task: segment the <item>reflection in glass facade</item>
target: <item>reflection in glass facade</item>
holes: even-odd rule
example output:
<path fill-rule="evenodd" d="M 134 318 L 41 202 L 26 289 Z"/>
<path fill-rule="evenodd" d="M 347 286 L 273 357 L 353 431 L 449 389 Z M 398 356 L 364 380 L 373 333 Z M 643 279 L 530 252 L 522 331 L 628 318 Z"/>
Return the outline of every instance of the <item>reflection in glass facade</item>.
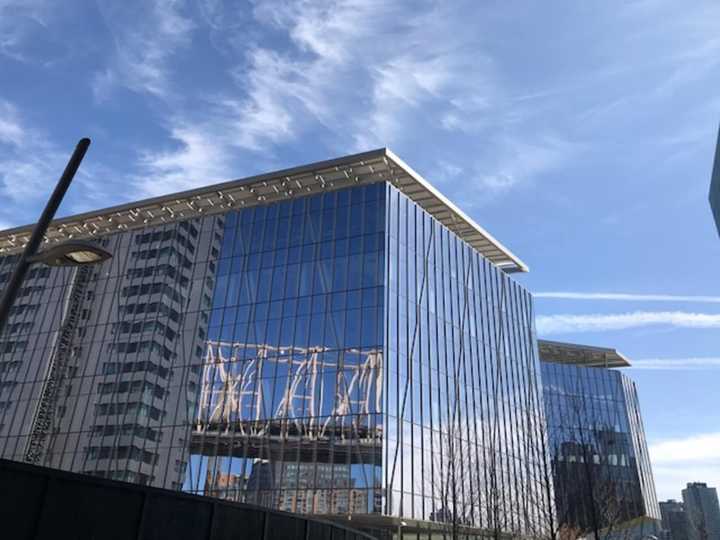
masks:
<path fill-rule="evenodd" d="M 407 534 L 432 529 L 441 536 L 452 530 L 540 534 L 552 509 L 551 488 L 540 480 L 546 476 L 545 434 L 531 296 L 510 277 L 390 183 L 379 181 L 191 219 L 176 217 L 167 223 L 98 237 L 115 257 L 92 270 L 36 268 L 25 284 L 0 343 L 0 453 L 1 457 L 296 512 L 355 517 L 360 526 L 393 530 L 403 519 Z M 1 259 L 0 281 L 7 278 L 15 256 Z"/>
<path fill-rule="evenodd" d="M 195 417 L 213 291 L 224 226 L 223 217 L 212 217 L 106 236 L 99 241 L 115 255 L 100 266 L 72 269 L 35 266 L 23 286 L 0 343 L 0 456 L 120 480 L 179 489 L 184 482 L 191 421 Z M 16 259 L 12 256 L 1 259 L 0 280 L 6 280 Z"/>
<path fill-rule="evenodd" d="M 550 505 L 541 481 L 545 465 L 543 412 L 539 392 L 539 370 L 533 330 L 532 302 L 529 293 L 395 189 L 389 188 L 388 196 L 387 385 L 383 481 L 387 495 L 387 513 L 419 520 L 458 523 L 477 529 L 508 532 L 518 535 L 540 534 Z"/>
<path fill-rule="evenodd" d="M 383 345 L 385 221 L 385 187 L 382 183 L 227 214 L 210 320 L 200 394 L 190 446 L 190 459 L 184 488 L 189 491 L 271 506 L 282 510 L 328 514 L 367 513 L 381 509 L 382 408 L 384 364 Z"/>
<path fill-rule="evenodd" d="M 616 370 L 548 362 L 545 357 L 541 363 L 550 453 L 554 479 L 557 517 L 561 525 L 571 531 L 587 531 L 600 530 L 642 516 L 660 519 L 659 511 L 636 390 L 633 382 L 622 373 Z"/>

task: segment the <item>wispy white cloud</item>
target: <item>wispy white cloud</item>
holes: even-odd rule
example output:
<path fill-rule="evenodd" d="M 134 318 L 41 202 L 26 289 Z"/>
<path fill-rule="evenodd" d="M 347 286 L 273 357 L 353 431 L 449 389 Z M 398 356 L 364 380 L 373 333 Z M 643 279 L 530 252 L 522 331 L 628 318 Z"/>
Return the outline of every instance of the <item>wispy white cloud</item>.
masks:
<path fill-rule="evenodd" d="M 102 101 L 106 99 L 114 86 L 119 85 L 134 91 L 145 93 L 160 97 L 166 97 L 171 91 L 168 73 L 168 62 L 178 49 L 189 45 L 195 24 L 183 14 L 184 6 L 182 0 L 151 0 L 135 4 L 103 1 L 99 4 L 100 10 L 104 17 L 105 23 L 112 33 L 115 45 L 115 49 L 107 66 L 96 73 L 92 81 L 92 88 L 96 99 Z"/>
<path fill-rule="evenodd" d="M 578 146 L 558 137 L 547 136 L 538 138 L 507 138 L 500 145 L 500 151 L 493 169 L 487 172 L 482 165 L 478 165 L 477 169 L 480 174 L 477 179 L 479 183 L 477 187 L 481 190 L 487 190 L 491 193 L 505 191 L 523 182 L 561 166 L 565 161 L 578 152 Z"/>
<path fill-rule="evenodd" d="M 141 197 L 154 196 L 187 189 L 225 179 L 230 175 L 230 158 L 226 152 L 228 144 L 216 144 L 221 136 L 196 127 L 177 125 L 172 129 L 171 136 L 178 146 L 174 149 L 163 152 L 147 152 L 142 154 L 140 162 L 141 173 L 132 179 Z"/>
<path fill-rule="evenodd" d="M 52 170 L 57 174 L 57 166 L 61 159 L 60 155 L 44 134 L 39 130 L 26 125 L 15 105 L 7 101 L 0 99 L 0 188 L 4 196 L 13 201 L 30 201 L 38 197 L 38 193 L 43 193 L 42 188 L 46 186 Z"/>
<path fill-rule="evenodd" d="M 631 367 L 636 369 L 659 370 L 697 370 L 720 369 L 720 357 L 698 357 L 696 358 L 655 358 L 632 360 Z"/>
<path fill-rule="evenodd" d="M 601 332 L 662 325 L 685 328 L 720 328 L 720 314 L 695 313 L 678 311 L 665 311 L 659 312 L 638 311 L 629 313 L 607 314 L 573 314 L 541 315 L 536 318 L 536 322 L 538 333 L 544 335 L 583 332 Z"/>
<path fill-rule="evenodd" d="M 276 143 L 290 138 L 294 133 L 297 126 L 294 110 L 302 106 L 319 118 L 324 114 L 323 106 L 303 66 L 291 61 L 274 51 L 257 47 L 249 50 L 246 55 L 248 65 L 234 69 L 234 78 L 240 87 L 245 88 L 246 96 L 240 99 L 227 97 L 219 101 L 218 105 L 226 119 L 227 129 L 232 135 L 232 144 L 240 148 L 257 151 L 261 150 L 266 143 Z"/>
<path fill-rule="evenodd" d="M 0 143 L 11 145 L 16 147 L 20 145 L 25 136 L 25 129 L 20 125 L 19 116 L 17 110 L 12 104 L 6 101 L 0 100 Z"/>
<path fill-rule="evenodd" d="M 174 72 L 170 66 L 176 52 L 189 48 L 190 39 L 210 28 L 211 40 L 223 57 L 220 66 L 231 87 L 181 100 L 163 114 L 169 140 L 141 156 L 137 183 L 141 191 L 158 193 L 209 181 L 198 176 L 204 172 L 233 176 L 244 173 L 237 165 L 248 162 L 248 156 L 272 156 L 281 147 L 311 137 L 330 151 L 339 153 L 382 146 L 404 149 L 431 148 L 438 161 L 451 166 L 437 166 L 442 179 L 462 178 L 469 206 L 528 185 L 577 158 L 587 147 L 569 125 L 561 130 L 549 126 L 545 114 L 564 109 L 564 101 L 595 87 L 598 77 L 586 77 L 581 81 L 562 80 L 556 87 L 524 88 L 523 93 L 513 92 L 511 77 L 493 56 L 491 42 L 462 6 L 430 1 L 410 10 L 400 4 L 371 0 L 304 0 L 296 2 L 266 0 L 243 10 L 230 1 L 206 0 L 199 4 L 200 19 L 193 22 L 181 1 L 155 1 L 137 24 L 128 24 L 127 12 L 120 8 L 103 7 L 120 53 L 94 77 L 96 94 L 100 99 L 116 84 L 156 96 L 172 94 Z M 198 150 L 197 141 L 203 141 L 222 162 L 212 167 L 200 162 L 207 155 Z M 122 13 L 118 24 L 113 23 L 115 11 Z M 488 7 L 487 20 L 497 15 Z"/>
<path fill-rule="evenodd" d="M 642 5 L 638 10 L 639 5 L 627 4 L 622 11 L 639 20 L 661 17 L 669 23 L 662 29 L 649 25 L 643 26 L 638 36 L 646 40 L 654 40 L 661 46 L 657 47 L 658 54 L 654 62 L 659 63 L 665 67 L 662 71 L 664 78 L 645 99 L 666 99 L 682 88 L 699 82 L 716 69 L 720 61 L 720 39 L 717 34 L 716 22 L 720 16 L 720 6 L 715 1 L 698 4 L 694 10 L 677 10 L 674 2 L 656 1 Z"/>
<path fill-rule="evenodd" d="M 35 207 L 46 200 L 54 183 L 64 168 L 72 148 L 61 148 L 53 142 L 44 130 L 36 126 L 23 115 L 14 104 L 0 98 L 0 193 L 7 203 L 0 208 L 0 230 L 30 222 L 36 218 Z M 74 210 L 83 211 L 91 207 L 107 203 L 106 184 L 92 179 L 113 177 L 113 173 L 91 159 L 85 160 L 75 179 L 75 184 L 82 184 L 84 188 L 75 190 L 74 201 L 67 201 L 66 205 L 73 205 Z"/>
<path fill-rule="evenodd" d="M 720 296 L 686 295 L 648 294 L 591 292 L 567 292 L 554 291 L 550 292 L 539 292 L 533 293 L 534 298 L 555 299 L 582 300 L 633 301 L 646 302 L 679 302 L 702 303 L 720 303 Z"/>
<path fill-rule="evenodd" d="M 286 34 L 293 47 L 284 49 L 261 46 L 251 41 L 239 43 L 233 36 L 226 36 L 226 47 L 233 51 L 238 62 L 227 71 L 234 85 L 233 90 L 202 97 L 202 116 L 186 108 L 173 114 L 167 122 L 172 138 L 179 145 L 174 149 L 143 153 L 135 184 L 142 193 L 160 193 L 206 183 L 213 179 L 238 175 L 231 167 L 245 153 L 271 155 L 273 146 L 299 137 L 314 121 L 332 131 L 343 131 L 353 124 L 352 108 L 347 104 L 357 89 L 347 84 L 353 79 L 347 73 L 358 53 L 356 41 L 365 42 L 370 37 L 374 19 L 382 3 L 348 1 L 334 3 L 318 2 L 287 3 L 283 2 L 263 2 L 256 5 L 254 12 L 256 22 Z M 220 2 L 206 8 L 213 21 L 236 15 L 231 6 Z M 345 141 L 352 137 L 344 133 Z"/>
<path fill-rule="evenodd" d="M 388 4 L 380 0 L 305 0 L 297 2 L 287 2 L 280 0 L 267 0 L 255 3 L 254 16 L 259 22 L 272 25 L 286 33 L 301 50 L 312 54 L 314 58 L 321 58 L 333 63 L 340 63 L 348 60 L 357 54 L 355 44 L 373 31 L 381 33 L 384 22 L 377 19 L 374 26 L 372 15 L 388 15 Z"/>
<path fill-rule="evenodd" d="M 446 68 L 435 45 L 427 42 L 423 51 L 411 51 L 407 44 L 416 42 L 413 35 L 418 25 L 417 16 L 404 16 L 402 25 L 396 22 L 403 11 L 400 6 L 376 0 L 310 1 L 294 3 L 266 1 L 258 4 L 254 14 L 258 21 L 286 34 L 293 47 L 285 50 L 273 50 L 272 62 L 250 62 L 249 80 L 270 81 L 272 85 L 250 85 L 247 102 L 260 105 L 259 110 L 269 110 L 275 114 L 284 113 L 290 129 L 280 135 L 286 138 L 300 135 L 301 128 L 315 121 L 337 136 L 335 145 L 345 151 L 391 145 L 395 141 L 402 113 L 409 107 L 416 108 L 441 85 L 446 76 Z M 401 41 L 395 38 L 400 31 L 405 36 Z M 265 58 L 269 53 L 260 49 L 252 57 L 261 52 Z"/>
<path fill-rule="evenodd" d="M 193 133 L 193 139 L 208 141 L 229 164 L 241 162 L 249 154 L 272 155 L 277 147 L 295 142 L 310 134 L 322 133 L 325 143 L 339 153 L 385 146 L 401 148 L 415 143 L 428 145 L 447 166 L 440 173 L 457 170 L 473 194 L 468 198 L 474 201 L 501 194 L 559 166 L 578 150 L 578 146 L 546 130 L 539 134 L 522 128 L 523 111 L 531 107 L 507 97 L 492 59 L 485 52 L 476 27 L 465 18 L 463 9 L 429 1 L 410 13 L 400 5 L 374 0 L 307 0 L 299 2 L 264 1 L 254 4 L 252 31 L 237 37 L 237 27 L 247 23 L 248 13 L 241 13 L 230 3 L 215 0 L 203 2 L 201 12 L 213 31 L 213 41 L 235 64 L 226 70 L 234 87 L 198 99 L 197 106 L 176 107 L 164 120 L 175 148 L 158 148 L 154 155 L 143 152 L 137 184 L 142 192 L 163 192 L 209 180 L 196 176 L 208 167 L 193 158 L 205 159 L 181 134 Z M 440 129 L 449 140 L 483 137 L 483 151 L 476 154 L 458 150 L 458 144 L 436 145 L 423 134 Z M 167 77 L 128 77 L 129 81 L 150 80 L 144 91 L 157 94 L 155 80 L 167 81 Z M 151 75 L 162 70 L 170 52 L 149 63 Z M 99 87 L 117 77 L 117 69 L 97 75 Z M 183 40 L 171 41 L 169 52 L 182 45 Z M 144 33 L 132 36 L 142 45 Z M 274 39 L 262 39 L 263 32 L 269 32 Z M 212 172 L 226 171 L 226 167 L 216 166 Z"/>
<path fill-rule="evenodd" d="M 446 130 L 446 135 L 467 136 L 466 127 L 470 125 L 470 115 L 477 115 L 488 111 L 494 96 L 499 92 L 491 63 L 484 54 L 482 46 L 466 34 L 466 25 L 457 19 L 457 13 L 436 4 L 429 12 L 408 19 L 402 29 L 405 39 L 393 47 L 394 37 L 392 31 L 384 38 L 384 48 L 374 50 L 376 59 L 369 72 L 371 88 L 370 101 L 355 125 L 355 150 L 376 146 L 402 144 L 417 137 L 419 130 Z M 495 121 L 487 114 L 485 124 L 491 124 Z"/>
<path fill-rule="evenodd" d="M 286 140 L 294 135 L 295 122 L 290 106 L 285 99 L 285 92 L 291 92 L 296 106 L 313 107 L 313 97 L 302 82 L 304 75 L 295 66 L 273 51 L 252 47 L 246 54 L 248 69 L 235 69 L 233 77 L 246 92 L 239 98 L 227 95 L 207 97 L 204 102 L 204 115 L 199 118 L 189 113 L 175 115 L 167 121 L 174 148 L 142 152 L 138 172 L 133 181 L 141 195 L 157 195 L 189 188 L 237 176 L 239 171 L 232 169 L 239 152 L 262 152 L 269 145 Z"/>
<path fill-rule="evenodd" d="M 32 37 L 48 26 L 48 14 L 51 8 L 50 3 L 42 0 L 0 0 L 0 54 L 18 61 L 29 61 L 29 56 L 27 44 Z"/>
<path fill-rule="evenodd" d="M 514 127 L 522 124 L 523 112 L 529 106 L 508 98 L 497 69 L 477 34 L 477 28 L 464 18 L 463 11 L 441 3 L 430 2 L 409 16 L 403 15 L 401 24 L 386 22 L 398 19 L 393 9 L 382 3 L 349 1 L 340 3 L 306 2 L 289 17 L 282 18 L 283 24 L 300 49 L 310 51 L 316 55 L 310 62 L 304 61 L 300 71 L 310 79 L 304 86 L 325 109 L 323 114 L 314 109 L 312 113 L 333 131 L 352 134 L 351 150 L 358 151 L 381 146 L 393 147 L 428 143 L 421 134 L 443 127 L 449 140 L 483 138 L 483 152 L 455 154 L 456 145 L 431 144 L 441 163 L 439 174 L 445 179 L 451 170 L 462 173 L 463 183 L 472 193 L 467 199 L 476 201 L 502 193 L 559 166 L 577 152 L 579 146 L 549 132 L 530 134 Z M 352 66 L 352 86 L 338 60 Z M 338 28 L 352 20 L 351 29 Z M 331 22 L 334 17 L 341 19 L 343 23 Z M 307 37 L 307 29 L 317 29 Z"/>
<path fill-rule="evenodd" d="M 50 0 L 0 0 L 0 61 L 10 61 L 9 66 L 19 68 L 18 63 L 51 69 L 66 61 L 74 61 L 73 73 L 77 73 L 82 62 L 89 52 L 97 52 L 98 44 L 94 30 L 85 25 L 87 14 L 94 12 L 94 6 L 76 2 L 54 2 Z M 49 80 L 49 73 L 44 73 L 45 80 Z"/>
<path fill-rule="evenodd" d="M 649 445 L 649 452 L 655 478 L 658 495 L 661 499 L 670 498 L 679 498 L 681 491 L 688 482 L 700 481 L 705 482 L 712 486 L 720 486 L 720 432 L 709 432 L 683 437 L 660 440 Z"/>

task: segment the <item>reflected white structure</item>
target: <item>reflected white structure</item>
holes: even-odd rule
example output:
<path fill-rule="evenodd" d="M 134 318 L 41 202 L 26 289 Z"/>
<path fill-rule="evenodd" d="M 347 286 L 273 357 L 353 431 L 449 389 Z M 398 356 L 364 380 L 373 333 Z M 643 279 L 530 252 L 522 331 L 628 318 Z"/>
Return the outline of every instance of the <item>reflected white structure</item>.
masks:
<path fill-rule="evenodd" d="M 284 439 L 294 437 L 307 442 L 328 439 L 331 431 L 341 440 L 352 439 L 357 442 L 381 437 L 379 432 L 370 433 L 366 416 L 381 409 L 383 373 L 381 351 L 352 349 L 345 351 L 341 366 L 339 362 L 326 360 L 324 354 L 331 350 L 324 347 L 289 347 L 220 342 L 208 342 L 202 378 L 199 405 L 194 435 L 199 436 L 210 431 L 233 433 L 241 437 L 264 437 L 272 434 Z M 268 383 L 268 372 L 274 374 L 282 370 L 282 389 Z M 276 400 L 269 396 L 280 390 L 280 401 L 274 410 L 268 411 L 267 404 Z M 328 386 L 324 376 L 329 371 L 338 375 Z"/>

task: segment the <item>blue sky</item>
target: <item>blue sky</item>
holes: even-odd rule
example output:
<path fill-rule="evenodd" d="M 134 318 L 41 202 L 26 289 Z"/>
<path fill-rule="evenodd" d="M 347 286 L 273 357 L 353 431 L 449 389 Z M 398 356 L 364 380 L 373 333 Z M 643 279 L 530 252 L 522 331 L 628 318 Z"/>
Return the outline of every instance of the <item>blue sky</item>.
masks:
<path fill-rule="evenodd" d="M 681 3 L 665 0 L 622 2 L 391 2 L 368 0 L 242 3 L 217 1 L 55 2 L 48 0 L 0 0 L 0 190 L 6 202 L 0 209 L 1 228 L 34 221 L 77 138 L 90 136 L 94 143 L 61 211 L 66 214 L 382 146 L 390 147 L 528 263 L 532 272 L 517 279 L 537 295 L 538 333 L 552 339 L 616 347 L 637 363 L 628 373 L 637 380 L 660 498 L 677 497 L 686 481 L 705 481 L 720 487 L 720 241 L 712 223 L 707 194 L 720 113 L 720 4 L 712 0 Z"/>

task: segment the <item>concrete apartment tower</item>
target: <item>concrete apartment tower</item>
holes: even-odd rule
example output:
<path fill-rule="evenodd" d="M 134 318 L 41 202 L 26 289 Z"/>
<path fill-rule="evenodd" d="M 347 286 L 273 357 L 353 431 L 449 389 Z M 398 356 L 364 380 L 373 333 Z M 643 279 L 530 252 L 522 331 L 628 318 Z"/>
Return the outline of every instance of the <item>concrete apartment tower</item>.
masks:
<path fill-rule="evenodd" d="M 688 540 L 688 525 L 683 503 L 673 499 L 659 502 L 660 509 L 662 517 L 662 540 Z"/>
<path fill-rule="evenodd" d="M 688 483 L 686 488 L 682 490 L 682 495 L 688 527 L 688 540 L 720 540 L 720 508 L 716 489 L 709 487 L 704 483 Z"/>

